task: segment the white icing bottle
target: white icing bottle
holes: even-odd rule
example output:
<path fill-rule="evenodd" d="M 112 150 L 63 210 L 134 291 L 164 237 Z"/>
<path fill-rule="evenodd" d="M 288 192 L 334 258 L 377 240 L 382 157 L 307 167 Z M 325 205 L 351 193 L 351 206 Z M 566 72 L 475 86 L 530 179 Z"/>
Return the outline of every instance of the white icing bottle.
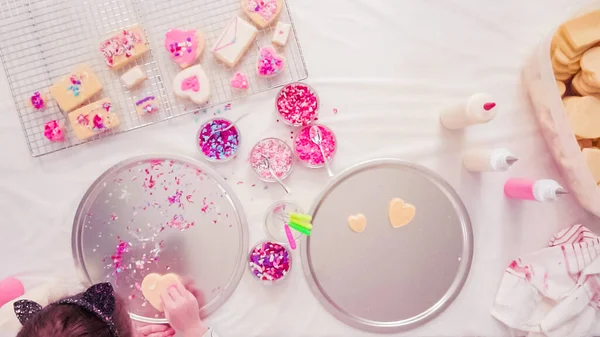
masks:
<path fill-rule="evenodd" d="M 463 165 L 468 171 L 475 172 L 496 172 L 507 171 L 518 159 L 508 149 L 500 148 L 498 149 L 477 149 L 468 151 L 463 154 Z"/>
<path fill-rule="evenodd" d="M 449 129 L 460 129 L 470 125 L 487 123 L 495 117 L 498 109 L 497 105 L 490 95 L 483 93 L 477 93 L 464 102 L 450 107 L 443 110 L 440 115 L 440 121 L 443 126 Z"/>
<path fill-rule="evenodd" d="M 504 188 L 505 195 L 510 198 L 525 200 L 533 200 L 543 202 L 555 201 L 561 196 L 569 193 L 560 185 L 556 181 L 549 179 L 536 180 L 512 178 L 506 181 Z"/>

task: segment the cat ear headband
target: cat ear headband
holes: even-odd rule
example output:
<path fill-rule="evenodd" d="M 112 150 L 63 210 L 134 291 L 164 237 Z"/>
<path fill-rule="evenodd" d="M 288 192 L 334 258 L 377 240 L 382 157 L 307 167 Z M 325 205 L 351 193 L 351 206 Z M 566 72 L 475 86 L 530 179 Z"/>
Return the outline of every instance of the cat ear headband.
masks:
<path fill-rule="evenodd" d="M 69 304 L 81 307 L 94 314 L 107 325 L 113 337 L 119 337 L 116 327 L 112 319 L 112 315 L 115 309 L 115 299 L 113 287 L 110 283 L 102 283 L 92 286 L 83 293 L 60 300 L 55 304 Z M 19 300 L 14 303 L 14 311 L 19 321 L 23 325 L 31 318 L 42 310 L 42 306 L 35 302 L 27 300 Z"/>

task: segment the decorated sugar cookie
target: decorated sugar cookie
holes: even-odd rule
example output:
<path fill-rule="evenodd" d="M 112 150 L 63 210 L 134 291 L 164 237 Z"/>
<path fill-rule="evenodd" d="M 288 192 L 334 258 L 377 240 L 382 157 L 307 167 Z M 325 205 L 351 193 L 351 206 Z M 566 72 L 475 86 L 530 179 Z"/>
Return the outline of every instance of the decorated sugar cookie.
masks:
<path fill-rule="evenodd" d="M 264 77 L 271 77 L 277 75 L 283 71 L 285 64 L 285 57 L 281 56 L 276 51 L 272 46 L 266 46 L 262 48 L 261 47 L 257 63 L 257 75 Z"/>
<path fill-rule="evenodd" d="M 28 103 L 33 109 L 37 111 L 41 111 L 45 109 L 46 105 L 47 95 L 44 94 L 38 91 L 37 91 L 32 94 L 32 95 L 29 100 Z"/>
<path fill-rule="evenodd" d="M 155 113 L 159 110 L 159 103 L 158 99 L 154 96 L 147 96 L 142 99 L 137 101 L 136 104 L 136 110 L 137 114 L 141 117 Z"/>
<path fill-rule="evenodd" d="M 247 77 L 244 73 L 240 72 L 236 72 L 233 77 L 231 81 L 231 85 L 233 88 L 243 90 L 248 88 L 249 86 Z"/>
<path fill-rule="evenodd" d="M 100 50 L 104 57 L 107 65 L 113 69 L 118 69 L 139 58 L 150 50 L 142 27 L 137 25 L 130 28 L 125 29 L 101 42 Z"/>
<path fill-rule="evenodd" d="M 196 65 L 183 70 L 176 75 L 173 81 L 173 90 L 176 96 L 186 99 L 188 99 L 197 104 L 201 104 L 205 103 L 209 100 L 211 93 L 209 80 L 202 66 L 200 65 Z"/>
<path fill-rule="evenodd" d="M 254 23 L 261 28 L 269 26 L 278 18 L 283 7 L 283 0 L 241 0 L 241 5 L 243 10 Z"/>
<path fill-rule="evenodd" d="M 94 136 L 105 132 L 113 128 L 117 127 L 120 123 L 118 116 L 115 111 L 113 104 L 109 99 L 105 98 L 89 104 L 68 114 L 71 127 L 72 127 L 76 137 L 81 140 L 85 140 Z"/>
<path fill-rule="evenodd" d="M 205 41 L 203 34 L 199 31 L 193 30 L 187 30 L 171 29 L 166 34 L 164 43 L 165 49 L 169 52 L 172 59 L 182 68 L 187 68 L 195 63 L 204 49 Z"/>
<path fill-rule="evenodd" d="M 169 287 L 174 285 L 181 284 L 181 281 L 179 276 L 173 273 L 162 275 L 156 273 L 152 273 L 145 276 L 141 284 L 141 290 L 143 295 L 150 304 L 156 309 L 161 312 L 164 312 L 161 296 Z"/>
<path fill-rule="evenodd" d="M 271 42 L 276 45 L 282 47 L 286 45 L 291 31 L 291 25 L 287 23 L 279 22 L 278 22 L 274 31 L 273 34 Z"/>
<path fill-rule="evenodd" d="M 242 56 L 254 40 L 258 30 L 252 25 L 239 17 L 234 17 L 222 33 L 212 49 L 213 54 L 221 61 L 230 67 L 234 67 L 239 61 Z"/>
<path fill-rule="evenodd" d="M 53 120 L 45 124 L 44 131 L 44 136 L 49 140 L 52 142 L 60 142 L 64 141 L 64 134 L 63 129 L 59 122 L 57 120 Z"/>

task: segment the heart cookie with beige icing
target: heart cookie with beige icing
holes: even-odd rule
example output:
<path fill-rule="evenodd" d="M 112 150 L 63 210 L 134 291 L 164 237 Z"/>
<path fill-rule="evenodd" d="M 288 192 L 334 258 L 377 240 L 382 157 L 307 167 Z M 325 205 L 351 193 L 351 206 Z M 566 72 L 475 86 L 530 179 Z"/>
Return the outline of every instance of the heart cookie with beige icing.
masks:
<path fill-rule="evenodd" d="M 160 312 L 164 312 L 162 303 L 161 296 L 170 286 L 175 285 L 181 283 L 180 277 L 176 274 L 171 273 L 169 274 L 162 275 L 155 273 L 150 274 L 146 275 L 142 282 L 141 287 L 142 294 L 151 305 Z"/>
<path fill-rule="evenodd" d="M 362 214 L 355 214 L 357 215 L 352 215 L 348 217 L 348 224 L 351 230 L 357 233 L 360 233 L 364 231 L 366 227 L 367 222 L 366 217 Z"/>
<path fill-rule="evenodd" d="M 404 226 L 408 224 L 412 221 L 416 214 L 416 208 L 414 205 L 404 202 L 404 200 L 397 198 L 395 198 L 390 201 L 388 214 L 390 223 L 394 228 L 398 228 Z"/>

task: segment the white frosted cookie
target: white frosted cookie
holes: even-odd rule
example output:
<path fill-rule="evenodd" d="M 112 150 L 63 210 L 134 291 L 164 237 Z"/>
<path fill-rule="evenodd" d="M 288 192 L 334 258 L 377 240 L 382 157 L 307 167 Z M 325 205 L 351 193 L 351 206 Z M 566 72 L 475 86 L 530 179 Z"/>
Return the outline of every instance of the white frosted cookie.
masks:
<path fill-rule="evenodd" d="M 578 100 L 577 103 L 570 107 L 567 115 L 574 133 L 577 137 L 585 139 L 591 139 L 600 138 L 600 112 L 600 99 L 593 96 L 585 96 Z"/>
<path fill-rule="evenodd" d="M 272 42 L 274 44 L 282 47 L 286 45 L 291 31 L 292 26 L 290 24 L 279 21 L 277 24 L 275 29 L 273 33 Z"/>
<path fill-rule="evenodd" d="M 145 71 L 139 66 L 135 66 L 123 74 L 120 78 L 124 85 L 129 89 L 131 89 L 138 85 L 147 79 Z"/>
<path fill-rule="evenodd" d="M 596 148 L 584 148 L 582 151 L 586 159 L 588 167 L 590 170 L 594 178 L 596 183 L 600 183 L 600 149 Z"/>
<path fill-rule="evenodd" d="M 258 27 L 263 28 L 271 25 L 279 16 L 283 7 L 284 1 L 282 0 L 241 0 L 241 5 L 242 9 L 246 14 Z"/>
<path fill-rule="evenodd" d="M 199 31 L 193 30 L 188 30 L 170 29 L 165 35 L 164 45 L 171 58 L 182 68 L 187 68 L 195 63 L 204 49 L 205 41 L 203 34 Z"/>
<path fill-rule="evenodd" d="M 234 67 L 238 63 L 240 59 L 254 40 L 258 30 L 252 25 L 239 17 L 234 17 L 222 33 L 213 47 L 212 51 L 215 57 L 230 67 Z"/>
<path fill-rule="evenodd" d="M 161 296 L 170 286 L 180 284 L 181 280 L 179 276 L 173 273 L 162 275 L 156 273 L 152 273 L 145 276 L 141 284 L 141 290 L 143 295 L 148 302 L 157 310 L 161 312 L 164 312 Z"/>
<path fill-rule="evenodd" d="M 197 104 L 204 104 L 210 99 L 211 93 L 210 82 L 202 66 L 200 65 L 195 65 L 179 72 L 175 77 L 173 81 L 173 90 L 176 96 L 181 98 L 188 99 Z"/>

